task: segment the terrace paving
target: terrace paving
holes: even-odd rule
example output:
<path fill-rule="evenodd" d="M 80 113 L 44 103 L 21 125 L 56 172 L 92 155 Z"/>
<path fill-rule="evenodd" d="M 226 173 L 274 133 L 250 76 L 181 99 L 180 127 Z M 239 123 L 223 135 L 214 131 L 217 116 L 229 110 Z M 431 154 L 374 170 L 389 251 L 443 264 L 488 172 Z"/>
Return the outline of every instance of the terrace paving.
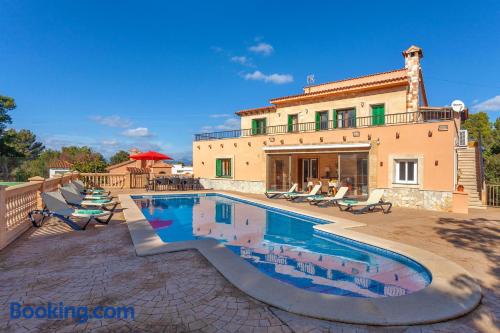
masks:
<path fill-rule="evenodd" d="M 280 204 L 351 219 L 367 224 L 355 230 L 422 248 L 454 261 L 471 272 L 483 289 L 484 297 L 478 308 L 466 316 L 443 323 L 405 327 L 377 327 L 324 321 L 297 315 L 271 307 L 248 296 L 233 286 L 200 254 L 193 250 L 142 257 L 136 256 L 122 213 L 117 213 L 109 226 L 96 225 L 83 232 L 74 232 L 61 223 L 51 220 L 39 229 L 31 229 L 19 239 L 0 252 L 0 302 L 2 309 L 0 320 L 0 332 L 191 332 L 407 332 L 499 332 L 500 296 L 500 209 L 475 210 L 467 216 L 462 215 L 395 208 L 391 214 L 374 213 L 359 216 L 341 212 L 334 208 L 316 208 L 305 203 L 294 204 L 280 200 Z M 9 302 L 29 303 L 34 305 L 61 302 L 67 305 L 134 305 L 136 320 L 92 319 L 85 323 L 78 323 L 68 320 L 9 320 Z M 245 195 L 251 198 L 266 199 L 261 195 Z"/>

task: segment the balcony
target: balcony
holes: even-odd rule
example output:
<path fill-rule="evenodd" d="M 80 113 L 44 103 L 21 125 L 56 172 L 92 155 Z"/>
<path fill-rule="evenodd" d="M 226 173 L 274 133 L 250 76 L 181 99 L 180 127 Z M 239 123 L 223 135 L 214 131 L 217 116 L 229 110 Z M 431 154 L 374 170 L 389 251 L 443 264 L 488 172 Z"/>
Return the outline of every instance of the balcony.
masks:
<path fill-rule="evenodd" d="M 206 133 L 195 134 L 194 141 L 202 141 L 226 139 L 236 138 L 260 135 L 270 135 L 305 132 L 327 131 L 345 128 L 360 128 L 393 125 L 444 121 L 453 119 L 454 115 L 452 109 L 443 108 L 441 109 L 429 109 L 403 113 L 389 114 L 382 116 L 372 116 L 333 120 L 322 122 L 311 122 L 270 126 L 263 128 L 244 129 Z"/>

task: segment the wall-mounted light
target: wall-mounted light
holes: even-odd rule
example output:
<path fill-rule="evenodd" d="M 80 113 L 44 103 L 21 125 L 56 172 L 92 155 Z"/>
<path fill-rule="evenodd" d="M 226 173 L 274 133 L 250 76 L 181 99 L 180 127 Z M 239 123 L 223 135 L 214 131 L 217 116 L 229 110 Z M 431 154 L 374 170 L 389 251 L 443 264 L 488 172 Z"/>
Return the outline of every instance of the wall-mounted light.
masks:
<path fill-rule="evenodd" d="M 284 140 L 283 139 L 279 141 L 281 142 L 279 143 L 284 144 Z"/>
<path fill-rule="evenodd" d="M 371 140 L 372 137 L 371 134 L 368 134 L 368 140 Z"/>
<path fill-rule="evenodd" d="M 251 142 L 248 142 L 248 146 L 251 146 Z"/>
<path fill-rule="evenodd" d="M 299 142 L 302 144 L 303 143 L 303 139 L 301 138 L 299 138 Z"/>
<path fill-rule="evenodd" d="M 200 150 L 200 146 L 198 144 L 197 149 Z"/>
<path fill-rule="evenodd" d="M 435 160 L 435 166 L 438 166 L 439 165 L 439 161 L 437 160 Z"/>
<path fill-rule="evenodd" d="M 203 166 L 205 163 L 204 161 L 201 162 Z"/>
<path fill-rule="evenodd" d="M 212 149 L 212 145 L 207 146 L 210 148 L 208 149 Z"/>
<path fill-rule="evenodd" d="M 376 140 L 377 145 L 380 145 L 381 141 L 380 142 L 380 138 L 377 138 L 377 142 Z"/>
<path fill-rule="evenodd" d="M 396 135 L 396 139 L 399 139 L 400 138 L 400 134 L 397 130 Z"/>
<path fill-rule="evenodd" d="M 275 142 L 275 138 L 272 137 L 270 138 L 269 139 L 270 142 Z"/>
<path fill-rule="evenodd" d="M 428 132 L 428 137 L 432 137 L 433 133 L 430 129 Z"/>
<path fill-rule="evenodd" d="M 237 143 L 235 141 L 234 146 L 235 147 L 237 147 Z"/>
<path fill-rule="evenodd" d="M 263 145 L 267 145 L 267 142 L 265 141 L 263 141 Z"/>
<path fill-rule="evenodd" d="M 362 102 L 361 103 L 361 107 L 364 107 L 364 104 L 366 103 Z"/>
<path fill-rule="evenodd" d="M 323 142 L 325 140 L 323 139 L 325 138 L 321 137 L 319 138 L 320 142 Z"/>
<path fill-rule="evenodd" d="M 346 136 L 343 136 L 343 140 L 345 143 L 346 140 Z"/>
<path fill-rule="evenodd" d="M 352 132 L 353 137 L 360 137 L 360 132 L 359 131 L 356 131 Z"/>
<path fill-rule="evenodd" d="M 380 167 L 383 167 L 383 161 L 382 161 L 379 163 Z"/>
<path fill-rule="evenodd" d="M 249 161 L 246 161 L 246 165 L 249 165 Z"/>
<path fill-rule="evenodd" d="M 220 144 L 220 147 L 223 148 L 225 146 L 222 144 Z"/>

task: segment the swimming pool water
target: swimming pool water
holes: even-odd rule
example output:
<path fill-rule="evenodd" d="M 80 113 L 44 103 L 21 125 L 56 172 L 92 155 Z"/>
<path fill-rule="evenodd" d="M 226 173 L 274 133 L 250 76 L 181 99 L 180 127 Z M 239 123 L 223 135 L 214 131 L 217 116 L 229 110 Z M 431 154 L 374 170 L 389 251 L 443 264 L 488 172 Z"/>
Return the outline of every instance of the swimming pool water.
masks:
<path fill-rule="evenodd" d="M 422 289 L 430 283 L 431 275 L 424 267 L 412 260 L 396 253 L 341 237 L 314 230 L 313 225 L 330 222 L 218 194 L 190 195 L 132 196 L 134 200 L 158 235 L 165 242 L 173 242 L 209 238 L 218 240 L 236 254 L 265 274 L 284 282 L 309 291 L 354 297 L 365 297 L 372 298 L 405 295 Z"/>

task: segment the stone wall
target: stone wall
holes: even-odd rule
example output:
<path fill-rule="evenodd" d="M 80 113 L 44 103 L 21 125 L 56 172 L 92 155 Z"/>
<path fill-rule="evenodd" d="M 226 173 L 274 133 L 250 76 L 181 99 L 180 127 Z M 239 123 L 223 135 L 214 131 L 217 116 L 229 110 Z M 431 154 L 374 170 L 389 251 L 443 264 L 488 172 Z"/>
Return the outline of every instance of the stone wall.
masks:
<path fill-rule="evenodd" d="M 451 211 L 452 203 L 452 192 L 442 191 L 430 191 L 413 188 L 388 188 L 390 189 L 385 189 L 384 200 L 392 202 L 394 206 L 440 211 Z"/>
<path fill-rule="evenodd" d="M 246 193 L 250 193 L 261 194 L 265 192 L 265 182 L 259 181 L 245 181 L 229 179 L 217 179 L 201 178 L 200 182 L 205 189 L 224 190 L 236 191 Z"/>

